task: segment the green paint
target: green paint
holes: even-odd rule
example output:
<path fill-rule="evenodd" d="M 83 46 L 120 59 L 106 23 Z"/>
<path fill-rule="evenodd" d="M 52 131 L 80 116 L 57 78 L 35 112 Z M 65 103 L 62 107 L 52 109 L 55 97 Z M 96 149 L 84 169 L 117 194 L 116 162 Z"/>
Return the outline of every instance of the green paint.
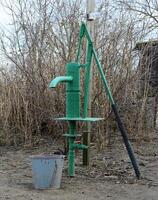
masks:
<path fill-rule="evenodd" d="M 86 70 L 85 85 L 85 89 L 84 106 L 84 115 L 86 118 L 88 106 L 89 88 L 89 84 L 91 76 L 90 71 L 92 59 L 94 57 L 96 63 L 101 76 L 101 78 L 103 81 L 106 92 L 107 95 L 109 99 L 111 104 L 115 104 L 109 87 L 105 76 L 100 62 L 96 53 L 96 51 L 94 47 L 93 48 L 93 43 L 89 32 L 87 28 L 85 23 L 82 23 L 80 30 L 79 42 L 79 46 L 77 55 L 80 55 L 81 45 L 84 36 L 86 38 L 88 42 L 86 56 L 86 64 L 81 64 L 83 65 L 81 66 L 86 65 Z M 77 56 L 77 62 L 81 63 L 80 62 L 80 58 L 81 57 Z"/>
<path fill-rule="evenodd" d="M 88 153 L 89 149 L 88 145 L 84 145 L 90 143 L 90 133 L 85 133 L 86 137 L 84 139 L 85 143 L 83 144 L 76 144 L 75 142 L 76 138 L 78 135 L 76 129 L 76 122 L 79 121 L 86 121 L 84 122 L 102 120 L 102 118 L 94 118 L 88 117 L 89 92 L 89 85 L 91 77 L 91 67 L 93 56 L 98 67 L 101 77 L 103 81 L 106 92 L 107 95 L 111 103 L 111 104 L 115 104 L 113 99 L 108 85 L 100 63 L 95 50 L 93 46 L 93 43 L 90 35 L 85 24 L 83 22 L 80 29 L 79 43 L 76 60 L 76 62 L 73 62 L 67 63 L 66 68 L 66 76 L 61 76 L 56 78 L 52 81 L 51 82 L 49 86 L 51 88 L 56 87 L 58 83 L 62 82 L 66 82 L 66 117 L 60 118 L 57 119 L 60 120 L 67 120 L 69 124 L 69 129 L 68 133 L 64 134 L 65 137 L 67 137 L 69 145 L 68 166 L 68 172 L 69 176 L 73 177 L 75 174 L 75 150 L 76 148 L 82 150 L 87 151 Z M 83 112 L 81 115 L 80 110 L 80 69 L 82 66 L 85 70 L 85 74 L 84 95 L 84 103 Z M 87 40 L 87 41 L 86 63 L 81 64 L 80 62 L 81 56 L 82 43 L 84 36 Z"/>
<path fill-rule="evenodd" d="M 68 169 L 68 173 L 70 177 L 74 177 L 75 173 L 75 149 L 73 147 L 75 141 L 75 137 L 68 137 L 69 139 L 69 149 L 68 162 L 69 164 Z M 69 121 L 69 134 L 74 136 L 76 132 L 76 121 Z"/>
<path fill-rule="evenodd" d="M 85 90 L 84 97 L 84 111 L 83 116 L 86 117 L 87 117 L 88 113 L 89 98 L 90 84 L 89 85 L 91 78 L 91 71 L 92 55 L 92 44 L 90 43 L 88 43 L 87 48 L 86 62 L 87 66 L 85 69 L 86 73 L 85 71 L 85 81 L 84 92 Z"/>
<path fill-rule="evenodd" d="M 81 149 L 81 150 L 89 148 L 88 147 L 88 146 L 81 144 L 72 144 L 70 148 L 75 149 Z"/>
<path fill-rule="evenodd" d="M 105 90 L 111 104 L 114 105 L 115 103 L 113 98 L 109 87 L 105 76 L 101 65 L 97 56 L 95 49 L 93 47 L 93 52 L 94 58 L 96 62 L 98 68 L 102 79 L 104 84 Z"/>
<path fill-rule="evenodd" d="M 80 117 L 80 65 L 77 63 L 68 63 L 66 66 L 66 71 L 67 77 L 73 77 L 73 81 L 69 82 L 66 83 L 66 117 L 72 118 L 76 117 Z"/>
<path fill-rule="evenodd" d="M 73 80 L 72 76 L 59 76 L 61 77 L 56 77 L 56 78 L 52 80 L 49 86 L 49 88 L 53 88 L 57 86 L 58 83 L 63 82 L 71 82 Z"/>

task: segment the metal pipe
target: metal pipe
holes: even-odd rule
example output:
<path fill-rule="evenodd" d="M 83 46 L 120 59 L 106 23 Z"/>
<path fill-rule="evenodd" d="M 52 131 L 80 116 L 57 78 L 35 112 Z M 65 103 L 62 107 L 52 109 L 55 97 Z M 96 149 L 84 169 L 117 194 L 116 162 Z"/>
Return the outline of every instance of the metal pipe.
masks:
<path fill-rule="evenodd" d="M 75 137 L 69 137 L 69 147 L 68 162 L 68 166 L 69 164 L 68 169 L 68 173 L 70 177 L 74 177 L 75 175 L 75 149 L 73 147 L 75 141 Z M 69 121 L 69 133 L 71 136 L 75 136 L 76 126 L 76 121 Z"/>
<path fill-rule="evenodd" d="M 94 58 L 98 67 L 99 73 L 100 71 L 101 78 L 102 78 L 106 93 L 108 97 L 111 104 L 115 104 L 114 100 L 112 96 L 111 92 L 106 79 L 101 65 L 99 60 L 98 59 L 95 49 L 93 47 L 93 52 Z"/>
<path fill-rule="evenodd" d="M 136 160 L 132 146 L 128 138 L 127 131 L 126 133 L 125 127 L 124 127 L 120 117 L 116 106 L 113 98 L 109 87 L 106 79 L 101 65 L 98 59 L 95 49 L 93 47 L 93 52 L 94 58 L 98 67 L 98 69 L 99 71 L 104 84 L 105 90 L 111 104 L 113 112 L 114 112 L 116 119 L 117 124 L 120 131 L 125 145 L 130 159 L 133 167 L 135 171 L 136 176 L 139 180 L 140 177 L 140 174 L 139 167 Z"/>
<path fill-rule="evenodd" d="M 115 116 L 118 126 L 118 127 L 120 131 L 125 145 L 129 156 L 132 164 L 135 171 L 135 173 L 138 179 L 139 179 L 141 174 L 140 173 L 138 164 L 134 155 L 134 152 L 131 144 L 128 138 L 126 130 L 122 122 L 118 112 L 117 108 L 115 104 L 111 105 L 112 107 L 113 113 L 114 111 Z"/>
<path fill-rule="evenodd" d="M 60 76 L 58 77 L 57 77 L 51 81 L 50 85 L 49 83 L 49 88 L 53 88 L 57 86 L 57 84 L 61 82 L 66 82 L 74 80 L 73 79 L 73 77 L 71 76 Z"/>

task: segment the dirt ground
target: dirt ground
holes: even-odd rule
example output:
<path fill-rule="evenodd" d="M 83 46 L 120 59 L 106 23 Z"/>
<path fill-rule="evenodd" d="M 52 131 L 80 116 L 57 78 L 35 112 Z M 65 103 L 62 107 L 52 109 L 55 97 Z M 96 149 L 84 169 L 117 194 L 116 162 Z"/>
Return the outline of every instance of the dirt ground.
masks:
<path fill-rule="evenodd" d="M 119 141 L 103 151 L 97 153 L 95 146 L 91 146 L 91 164 L 89 168 L 83 167 L 81 164 L 81 153 L 78 153 L 76 161 L 76 174 L 75 178 L 71 178 L 67 177 L 67 160 L 65 160 L 62 181 L 61 189 L 57 190 L 50 189 L 48 190 L 35 190 L 32 183 L 31 164 L 29 156 L 42 153 L 52 153 L 56 148 L 61 146 L 54 143 L 50 144 L 45 143 L 37 147 L 30 149 L 29 148 L 23 149 L 17 149 L 4 147 L 0 147 L 0 199 L 11 200 L 64 200 L 95 200 L 93 199 L 102 200 L 137 200 L 135 199 L 144 200 L 158 200 L 158 138 L 154 138 L 149 142 L 144 142 L 140 145 L 134 144 L 135 153 L 139 161 L 142 178 L 139 180 L 136 179 L 128 157 L 124 145 Z"/>

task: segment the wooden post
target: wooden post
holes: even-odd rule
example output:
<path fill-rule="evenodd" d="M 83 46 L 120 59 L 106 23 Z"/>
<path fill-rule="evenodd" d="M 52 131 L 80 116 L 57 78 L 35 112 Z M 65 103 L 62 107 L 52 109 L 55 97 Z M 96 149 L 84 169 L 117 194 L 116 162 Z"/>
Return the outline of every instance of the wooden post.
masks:
<path fill-rule="evenodd" d="M 90 139 L 91 125 L 89 121 L 87 124 L 86 130 L 83 134 L 83 144 L 89 147 L 88 149 L 83 150 L 83 165 L 88 166 L 90 162 Z M 87 26 L 90 33 L 92 37 L 93 40 L 94 26 L 94 19 L 91 18 L 90 14 L 94 12 L 95 6 L 95 0 L 87 0 Z M 92 68 L 94 67 L 91 67 L 91 76 L 90 81 L 89 85 L 90 84 L 89 101 L 88 112 L 88 116 L 91 116 L 91 103 L 92 87 Z"/>

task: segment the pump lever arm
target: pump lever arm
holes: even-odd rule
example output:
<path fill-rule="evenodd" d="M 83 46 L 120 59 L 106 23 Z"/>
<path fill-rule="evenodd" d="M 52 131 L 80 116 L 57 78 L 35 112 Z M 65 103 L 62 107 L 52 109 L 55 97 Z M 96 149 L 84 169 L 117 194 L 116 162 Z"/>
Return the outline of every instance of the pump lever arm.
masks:
<path fill-rule="evenodd" d="M 86 38 L 88 41 L 87 49 L 86 64 L 87 64 L 86 69 L 86 75 L 85 82 L 86 80 L 85 89 L 85 94 L 86 94 L 84 98 L 84 117 L 88 116 L 87 115 L 88 102 L 89 90 L 89 83 L 91 75 L 90 76 L 91 71 L 90 69 L 91 67 L 92 57 L 93 55 L 97 65 L 97 66 L 104 84 L 106 95 L 107 95 L 112 107 L 112 109 L 115 115 L 119 130 L 120 130 L 123 140 L 125 145 L 132 164 L 136 174 L 137 178 L 140 178 L 140 174 L 139 167 L 136 160 L 133 149 L 129 141 L 127 133 L 119 115 L 116 105 L 113 98 L 109 87 L 105 76 L 103 70 L 96 53 L 95 49 L 94 49 L 92 40 L 85 23 L 82 23 L 80 30 L 80 36 L 78 50 L 77 55 L 76 62 L 80 63 L 80 57 L 82 41 L 83 37 L 87 37 Z"/>
<path fill-rule="evenodd" d="M 79 43 L 77 53 L 76 62 L 79 62 L 80 61 L 81 47 L 83 38 L 86 37 L 87 40 L 90 45 L 92 46 L 93 44 L 91 36 L 87 28 L 85 23 L 83 21 L 80 29 L 79 38 Z"/>
<path fill-rule="evenodd" d="M 105 90 L 112 107 L 112 109 L 115 115 L 116 121 L 122 137 L 128 153 L 130 159 L 132 164 L 135 171 L 135 173 L 138 179 L 140 178 L 140 174 L 139 167 L 136 160 L 132 146 L 128 138 L 128 136 L 125 128 L 119 115 L 116 104 L 115 103 L 113 98 L 109 87 L 105 76 L 101 65 L 98 59 L 95 49 L 93 47 L 93 52 L 94 58 L 95 60 L 99 71 L 104 84 Z"/>

